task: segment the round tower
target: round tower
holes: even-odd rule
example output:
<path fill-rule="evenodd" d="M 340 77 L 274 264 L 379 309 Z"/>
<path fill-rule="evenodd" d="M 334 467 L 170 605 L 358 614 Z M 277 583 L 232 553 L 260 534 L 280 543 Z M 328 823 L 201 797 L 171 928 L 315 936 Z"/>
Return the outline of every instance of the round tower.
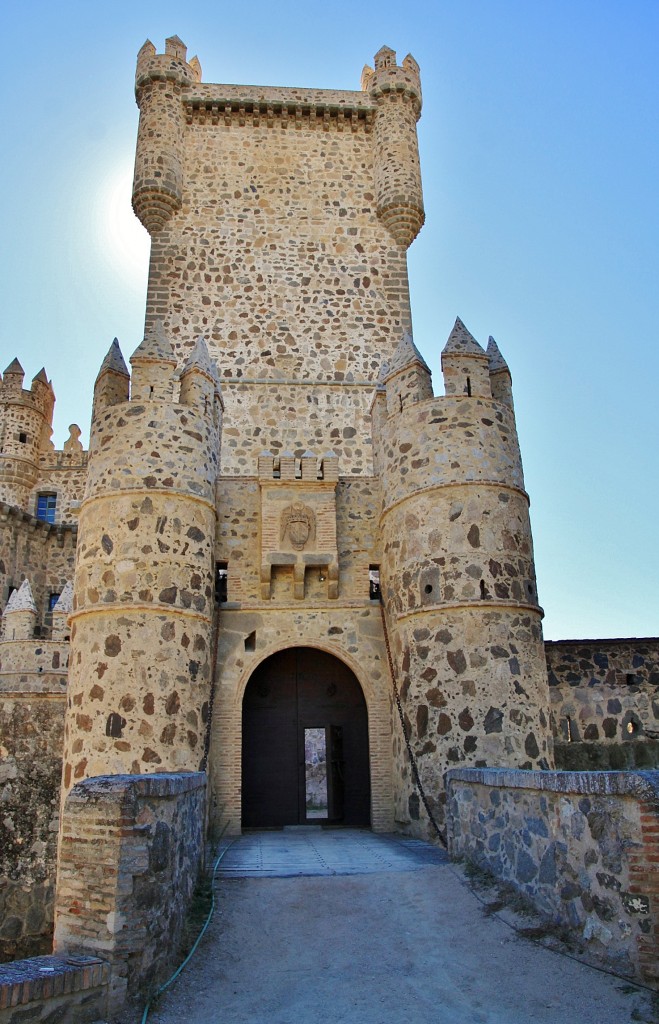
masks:
<path fill-rule="evenodd" d="M 2 424 L 0 428 L 0 500 L 29 512 L 35 511 L 29 507 L 31 492 L 39 477 L 39 457 L 42 450 L 48 447 L 51 432 L 55 397 L 50 383 L 43 369 L 32 379 L 30 391 L 23 390 L 24 371 L 18 359 L 14 359 L 0 380 L 0 407 Z"/>
<path fill-rule="evenodd" d="M 202 761 L 211 677 L 215 525 L 215 491 L 221 423 L 221 399 L 206 384 L 211 364 L 202 342 L 186 368 L 187 378 L 198 376 L 205 382 L 203 388 L 190 387 L 179 397 L 172 350 L 163 334 L 151 333 L 139 347 L 133 362 L 134 394 L 121 400 L 123 360 L 117 346 L 108 354 L 97 383 L 90 442 L 88 477 L 80 514 L 71 626 L 69 707 L 66 720 L 63 795 L 81 778 L 105 774 L 198 770 Z M 108 373 L 117 386 L 108 387 Z"/>
<path fill-rule="evenodd" d="M 407 248 L 421 229 L 425 218 L 423 203 L 416 123 L 420 117 L 422 102 L 419 66 L 410 54 L 404 59 L 401 66 L 396 65 L 396 52 L 383 46 L 374 58 L 374 70 L 366 66 L 362 76 L 362 87 L 376 103 L 374 123 L 374 166 L 377 213 L 397 243 Z"/>
<path fill-rule="evenodd" d="M 396 395 L 406 377 L 403 358 L 412 366 L 416 357 L 410 348 L 395 356 L 375 406 L 383 490 L 381 584 L 392 651 L 409 734 L 426 794 L 437 818 L 443 818 L 443 772 L 460 764 L 535 768 L 551 765 L 553 757 L 548 711 L 549 697 L 528 510 L 513 410 L 504 393 L 493 399 L 488 356 L 458 319 L 442 355 L 447 395 L 425 398 L 421 389 L 401 404 Z M 413 787 L 403 740 L 398 734 L 395 755 L 398 765 L 397 821 L 422 834 L 420 803 Z M 493 372 L 504 373 L 497 359 Z"/>
<path fill-rule="evenodd" d="M 134 211 L 151 235 L 160 231 L 171 215 L 180 209 L 182 200 L 183 138 L 185 122 L 182 98 L 186 89 L 201 78 L 201 70 L 197 57 L 187 62 L 185 44 L 176 36 L 166 39 L 165 54 L 159 54 L 148 39 L 138 53 L 135 89 L 137 103 L 140 109 L 132 199 Z"/>

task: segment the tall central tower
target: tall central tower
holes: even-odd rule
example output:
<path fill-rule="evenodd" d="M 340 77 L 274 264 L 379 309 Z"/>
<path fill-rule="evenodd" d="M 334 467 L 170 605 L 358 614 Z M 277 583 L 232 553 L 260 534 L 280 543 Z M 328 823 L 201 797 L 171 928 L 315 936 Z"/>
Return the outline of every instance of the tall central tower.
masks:
<path fill-rule="evenodd" d="M 376 56 L 374 69 L 364 68 L 361 92 L 202 84 L 199 60 L 186 61 L 186 47 L 174 36 L 160 55 L 148 41 L 138 55 L 136 95 L 141 110 L 132 205 L 152 237 L 146 320 L 148 330 L 160 320 L 180 359 L 201 334 L 219 365 L 226 408 L 223 473 L 249 474 L 261 449 L 324 452 L 330 447 L 340 458 L 343 474 L 372 472 L 369 405 L 382 360 L 389 357 L 410 325 L 406 251 L 424 220 L 416 131 L 422 103 L 418 67 L 409 55 L 398 67 L 395 52 L 384 47 Z"/>
<path fill-rule="evenodd" d="M 132 206 L 152 237 L 144 342 L 136 354 L 132 381 L 109 363 L 98 378 L 88 494 L 81 513 L 81 550 L 76 579 L 73 677 L 80 702 L 103 635 L 118 652 L 103 670 L 103 696 L 95 720 L 68 721 L 68 784 L 106 764 L 141 771 L 196 767 L 201 741 L 199 709 L 212 708 L 209 766 L 213 821 L 239 827 L 333 821 L 428 834 L 398 721 L 392 721 L 394 671 L 409 740 L 430 805 L 441 817 L 443 773 L 452 764 L 538 765 L 551 762 L 545 668 L 528 517 L 507 366 L 492 346 L 487 354 L 458 321 L 442 357 L 446 396 L 434 396 L 430 371 L 412 341 L 406 254 L 424 221 L 416 126 L 422 108 L 419 67 L 383 46 L 355 91 L 204 84 L 198 60 L 173 36 L 161 54 L 147 41 L 137 57 L 136 94 L 140 112 Z M 195 458 L 205 471 L 203 542 L 179 564 L 168 539 L 154 547 L 131 531 L 137 490 L 144 489 L 158 525 L 175 502 L 180 530 L 190 527 Z M 188 650 L 162 664 L 152 711 L 151 655 L 171 633 L 189 641 L 188 579 L 202 580 L 206 597 L 214 560 L 218 614 L 202 609 L 204 663 L 185 686 Z M 153 426 L 171 442 L 161 508 L 152 494 Z M 199 451 L 181 460 L 173 415 L 189 418 L 191 407 L 205 427 L 193 430 Z M 132 637 L 122 635 L 131 601 L 139 618 L 140 657 Z M 100 583 L 121 578 L 131 572 L 116 609 Z M 107 507 L 128 524 L 114 534 L 99 511 Z M 192 363 L 211 391 L 188 387 Z M 213 413 L 216 382 L 221 381 L 222 423 Z M 121 687 L 139 680 L 137 703 Z M 197 721 L 197 732 L 182 729 L 183 721 Z"/>

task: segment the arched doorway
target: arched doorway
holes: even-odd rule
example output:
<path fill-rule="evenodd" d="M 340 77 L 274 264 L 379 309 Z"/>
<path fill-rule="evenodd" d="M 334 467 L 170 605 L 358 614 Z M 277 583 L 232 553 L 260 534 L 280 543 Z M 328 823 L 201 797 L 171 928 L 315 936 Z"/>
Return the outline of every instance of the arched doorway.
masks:
<path fill-rule="evenodd" d="M 367 828 L 370 824 L 370 794 L 367 708 L 359 682 L 352 671 L 340 660 L 320 650 L 301 647 L 281 651 L 267 658 L 253 673 L 244 692 L 242 730 L 242 826 L 247 827 L 275 827 L 296 824 L 339 824 Z"/>

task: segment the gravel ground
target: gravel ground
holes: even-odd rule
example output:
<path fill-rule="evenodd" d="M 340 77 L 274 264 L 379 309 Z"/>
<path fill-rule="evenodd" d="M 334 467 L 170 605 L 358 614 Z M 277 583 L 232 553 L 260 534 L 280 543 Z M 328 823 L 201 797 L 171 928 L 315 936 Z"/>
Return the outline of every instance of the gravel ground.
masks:
<path fill-rule="evenodd" d="M 407 872 L 326 877 L 221 879 L 216 883 L 217 913 L 192 962 L 148 1016 L 149 1024 L 409 1024 L 625 1024 L 630 1021 L 657 1024 L 652 994 L 524 939 L 496 916 L 488 913 L 451 864 Z"/>

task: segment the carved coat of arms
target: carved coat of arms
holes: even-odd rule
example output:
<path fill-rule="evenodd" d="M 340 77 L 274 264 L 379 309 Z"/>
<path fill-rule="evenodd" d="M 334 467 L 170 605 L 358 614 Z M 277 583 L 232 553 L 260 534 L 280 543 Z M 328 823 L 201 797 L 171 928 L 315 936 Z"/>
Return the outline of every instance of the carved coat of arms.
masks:
<path fill-rule="evenodd" d="M 280 540 L 284 542 L 287 532 L 292 547 L 296 550 L 302 550 L 308 542 L 315 539 L 316 524 L 314 511 L 299 501 L 284 508 L 281 513 L 280 522 Z"/>

